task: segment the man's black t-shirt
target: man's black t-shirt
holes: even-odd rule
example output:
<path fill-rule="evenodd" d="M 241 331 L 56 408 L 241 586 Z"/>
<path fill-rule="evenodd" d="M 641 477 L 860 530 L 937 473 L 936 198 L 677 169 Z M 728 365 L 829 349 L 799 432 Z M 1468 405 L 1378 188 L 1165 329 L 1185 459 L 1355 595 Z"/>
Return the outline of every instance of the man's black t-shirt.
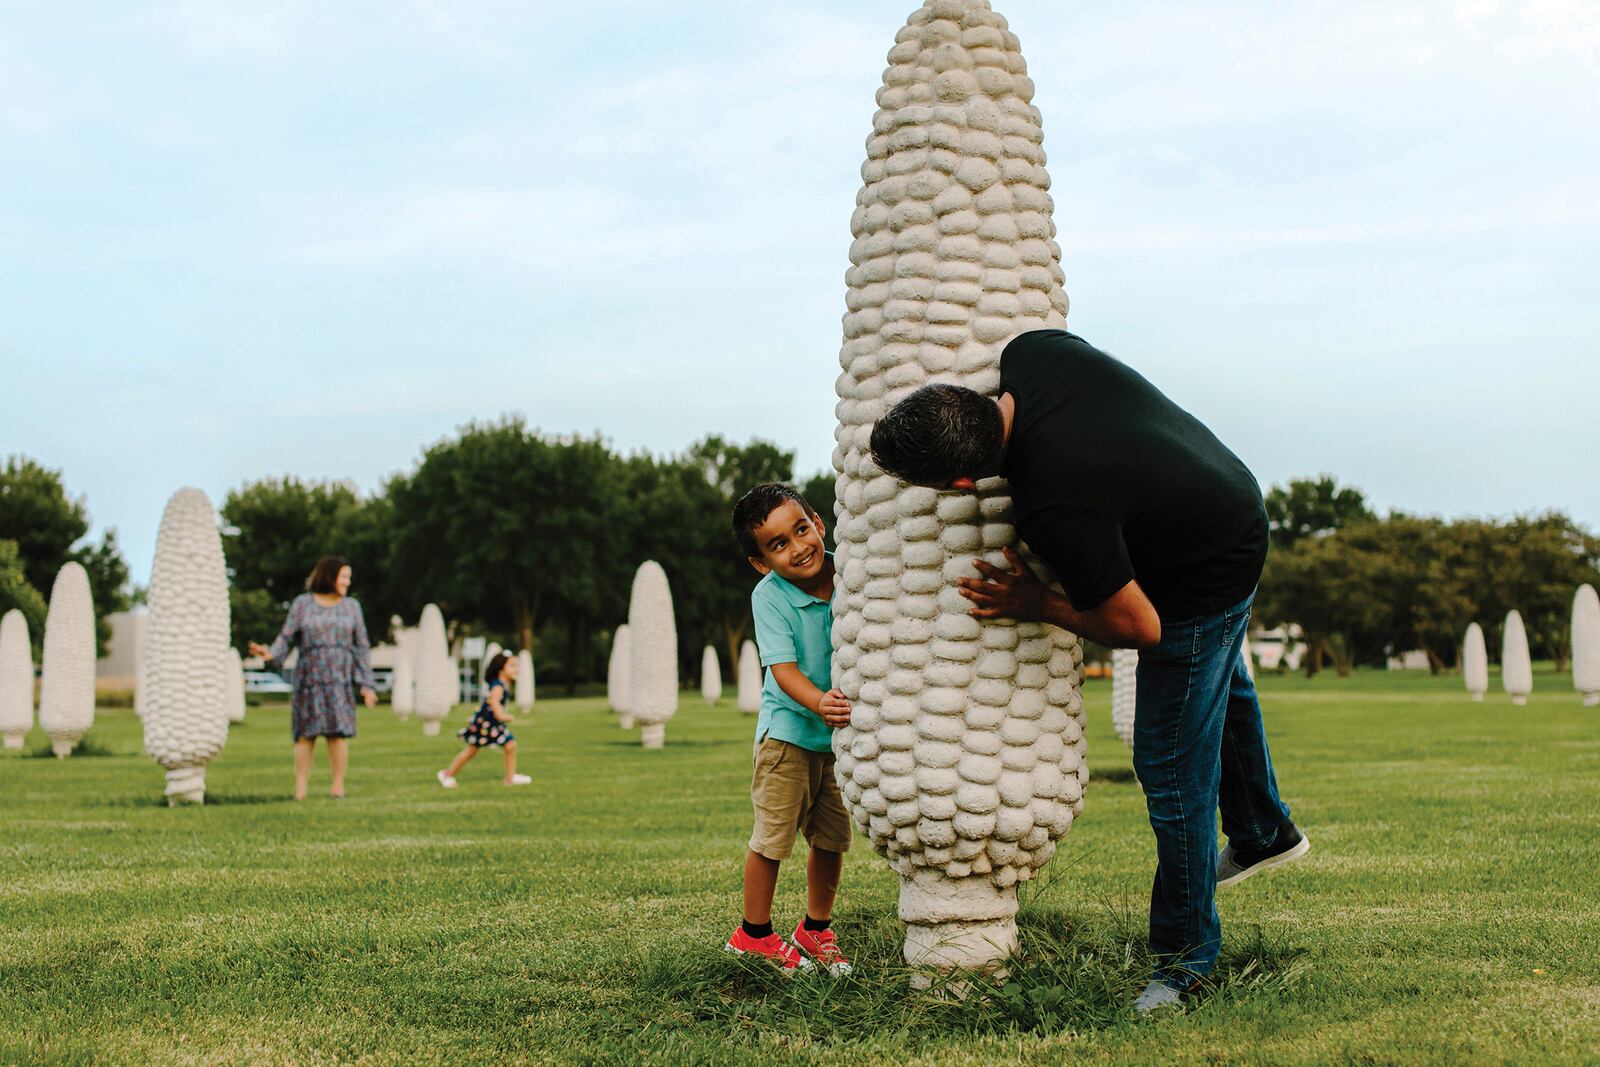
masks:
<path fill-rule="evenodd" d="M 1001 473 L 1012 485 L 1017 528 L 1025 543 L 1053 569 L 1076 610 L 1091 610 L 1135 578 L 1163 619 L 1174 620 L 1215 613 L 1240 602 L 1256 588 L 1267 554 L 1267 522 L 1259 485 L 1247 467 L 1204 426 L 1130 368 L 1065 330 L 1043 330 L 1020 335 L 1008 344 L 1002 356 L 1000 391 L 1015 398 L 1015 417 Z"/>

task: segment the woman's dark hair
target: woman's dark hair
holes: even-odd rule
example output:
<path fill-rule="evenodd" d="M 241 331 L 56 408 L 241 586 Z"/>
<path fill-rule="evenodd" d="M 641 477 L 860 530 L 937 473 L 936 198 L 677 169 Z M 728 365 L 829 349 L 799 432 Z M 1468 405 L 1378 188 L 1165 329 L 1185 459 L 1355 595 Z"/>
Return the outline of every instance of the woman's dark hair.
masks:
<path fill-rule="evenodd" d="M 312 593 L 331 594 L 337 593 L 337 581 L 339 573 L 349 563 L 343 556 L 331 555 L 320 558 L 309 575 L 306 584 L 307 590 Z"/>
<path fill-rule="evenodd" d="M 499 651 L 489 661 L 485 669 L 485 683 L 498 679 L 502 668 L 511 657 L 506 651 Z"/>
<path fill-rule="evenodd" d="M 873 461 L 882 470 L 914 485 L 947 488 L 952 479 L 962 477 L 977 478 L 996 473 L 1004 444 L 1004 424 L 996 401 L 964 386 L 933 384 L 921 387 L 900 401 L 872 429 L 870 444 Z"/>
<path fill-rule="evenodd" d="M 815 518 L 817 513 L 796 489 L 784 483 L 763 483 L 752 488 L 741 497 L 734 506 L 732 517 L 733 533 L 746 557 L 761 559 L 762 554 L 752 532 L 763 523 L 773 511 L 790 501 L 798 503 L 807 515 Z"/>

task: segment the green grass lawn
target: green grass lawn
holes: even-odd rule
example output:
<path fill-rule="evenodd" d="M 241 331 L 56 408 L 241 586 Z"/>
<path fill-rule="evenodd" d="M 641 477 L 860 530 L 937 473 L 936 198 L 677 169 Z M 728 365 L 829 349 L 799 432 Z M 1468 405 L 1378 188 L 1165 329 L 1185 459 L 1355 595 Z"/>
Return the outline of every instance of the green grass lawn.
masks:
<path fill-rule="evenodd" d="M 836 927 L 859 965 L 853 978 L 784 980 L 716 951 L 737 920 L 753 720 L 686 693 L 663 752 L 643 752 L 594 699 L 543 702 L 517 729 L 533 787 L 501 787 L 498 753 L 483 754 L 448 794 L 432 778 L 456 750 L 451 726 L 437 739 L 379 709 L 361 712 L 346 802 L 330 801 L 321 750 L 308 802 L 292 803 L 287 710 L 254 707 L 209 771 L 206 807 L 169 810 L 131 712 L 105 709 L 82 756 L 56 762 L 38 731 L 0 763 L 0 1063 L 806 1063 L 887 1064 L 1203 1062 L 1600 1062 L 1600 709 L 1582 709 L 1566 678 L 1542 674 L 1530 706 L 1514 710 L 1502 694 L 1470 704 L 1456 679 L 1373 673 L 1342 679 L 1267 678 L 1262 685 L 1281 788 L 1314 845 L 1310 858 L 1220 894 L 1227 943 L 1216 992 L 1184 1015 L 1137 1022 L 1125 1005 L 1144 979 L 1143 935 L 1154 848 L 1128 753 L 1109 729 L 1109 682 L 1088 682 L 1091 783 L 1085 810 L 1038 886 L 1025 889 L 1024 954 L 1008 983 L 955 1002 L 912 991 L 898 954 L 895 877 L 861 840 L 849 858 Z M 803 871 L 791 863 L 781 880 L 776 921 L 793 924 L 802 914 Z"/>

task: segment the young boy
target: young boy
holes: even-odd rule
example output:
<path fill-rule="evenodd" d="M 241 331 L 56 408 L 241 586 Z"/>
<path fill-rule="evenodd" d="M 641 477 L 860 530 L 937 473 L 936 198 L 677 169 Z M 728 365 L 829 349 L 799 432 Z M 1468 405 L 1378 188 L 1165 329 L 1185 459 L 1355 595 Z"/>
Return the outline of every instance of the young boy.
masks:
<path fill-rule="evenodd" d="M 824 523 L 798 492 L 784 484 L 757 485 L 740 499 L 733 510 L 733 532 L 752 566 L 764 576 L 751 594 L 757 643 L 766 673 L 758 722 L 752 792 L 756 820 L 744 871 L 744 921 L 727 942 L 728 951 L 760 954 L 790 972 L 802 967 L 821 966 L 837 977 L 851 970 L 829 926 L 845 853 L 851 843 L 851 825 L 835 778 L 831 731 L 850 722 L 850 703 L 831 684 L 831 605 L 835 572 L 832 556 L 824 550 Z M 806 916 L 792 934 L 792 944 L 773 931 L 772 906 L 780 864 L 790 856 L 798 832 L 803 832 L 808 844 Z"/>

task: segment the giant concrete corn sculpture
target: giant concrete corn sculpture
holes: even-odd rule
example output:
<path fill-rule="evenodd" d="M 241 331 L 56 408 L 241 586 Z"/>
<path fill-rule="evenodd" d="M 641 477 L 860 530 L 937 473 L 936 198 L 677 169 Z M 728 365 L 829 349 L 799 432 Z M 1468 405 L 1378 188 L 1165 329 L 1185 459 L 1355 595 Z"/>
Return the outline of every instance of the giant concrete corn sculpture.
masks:
<path fill-rule="evenodd" d="M 1571 629 L 1574 686 L 1582 694 L 1584 706 L 1600 705 L 1600 598 L 1590 584 L 1582 584 L 1576 592 L 1573 605 Z"/>
<path fill-rule="evenodd" d="M 204 802 L 206 764 L 222 750 L 228 734 L 227 652 L 230 620 L 227 579 L 216 515 L 204 491 L 185 487 L 169 498 L 159 528 L 148 599 L 149 616 L 146 646 L 147 689 L 144 728 L 145 749 L 166 771 L 166 794 L 169 804 Z"/>
<path fill-rule="evenodd" d="M 1482 628 L 1476 621 L 1469 625 L 1464 637 L 1462 655 L 1462 669 L 1466 687 L 1473 701 L 1482 702 L 1488 689 L 1488 662 L 1485 638 Z"/>
<path fill-rule="evenodd" d="M 436 605 L 429 603 L 423 609 L 419 623 L 416 644 L 415 711 L 422 722 L 424 736 L 438 736 L 441 725 L 456 701 L 459 685 L 457 674 L 450 656 L 442 614 Z"/>
<path fill-rule="evenodd" d="M 833 601 L 836 680 L 854 706 L 851 726 L 836 732 L 837 774 L 853 816 L 901 877 L 900 917 L 908 923 L 906 961 L 943 967 L 993 968 L 1016 947 L 1016 886 L 1049 860 L 1080 806 L 1086 779 L 1076 637 L 1038 625 L 974 619 L 953 584 L 978 552 L 1004 566 L 1001 549 L 1015 541 L 1007 486 L 987 479 L 975 496 L 904 487 L 872 466 L 868 448 L 872 424 L 904 394 L 929 381 L 948 381 L 994 394 L 1004 342 L 1023 330 L 1064 326 L 1066 309 L 1039 116 L 1017 39 L 985 0 L 927 0 L 898 34 L 882 81 L 854 216 L 837 411 L 838 564 L 842 580 Z"/>
<path fill-rule="evenodd" d="M 1514 609 L 1507 614 L 1504 627 L 1501 663 L 1503 687 L 1511 697 L 1513 705 L 1521 706 L 1526 704 L 1533 685 L 1531 659 L 1525 627 L 1519 612 Z"/>
<path fill-rule="evenodd" d="M 701 675 L 701 693 L 708 706 L 715 706 L 721 696 L 722 688 L 720 662 L 713 646 L 707 645 L 703 651 Z"/>
<path fill-rule="evenodd" d="M 27 622 L 21 611 L 12 608 L 0 620 L 0 733 L 5 749 L 20 749 L 24 747 L 25 737 L 33 724 L 34 673 Z"/>
<path fill-rule="evenodd" d="M 50 739 L 57 758 L 65 758 L 94 722 L 96 645 L 94 606 L 87 573 L 78 562 L 70 561 L 62 566 L 53 584 L 46 621 L 43 649 L 38 723 Z"/>
<path fill-rule="evenodd" d="M 226 700 L 225 707 L 228 721 L 232 724 L 244 722 L 246 715 L 246 697 L 242 661 L 237 649 L 230 644 L 224 655 L 224 669 Z"/>
<path fill-rule="evenodd" d="M 738 666 L 737 689 L 737 707 L 740 712 L 748 714 L 758 714 L 761 709 L 761 698 L 764 676 L 756 644 L 750 640 L 745 640 L 741 646 Z"/>
<path fill-rule="evenodd" d="M 632 729 L 634 725 L 630 702 L 631 697 L 629 677 L 631 650 L 631 631 L 627 623 L 618 627 L 614 635 L 612 651 L 608 662 L 607 683 L 607 693 L 608 703 L 618 716 L 620 726 L 624 729 Z"/>
<path fill-rule="evenodd" d="M 1136 673 L 1139 660 L 1138 650 L 1133 649 L 1115 649 L 1112 653 L 1112 687 L 1111 708 L 1113 728 L 1121 740 L 1129 747 L 1133 748 L 1136 705 Z"/>
<path fill-rule="evenodd" d="M 644 748 L 653 749 L 663 747 L 665 724 L 677 711 L 679 683 L 676 628 L 670 589 L 665 572 L 656 561 L 645 561 L 636 572 L 631 592 L 629 614 L 630 647 L 628 673 L 629 712 L 641 726 L 641 743 Z"/>
<path fill-rule="evenodd" d="M 523 650 L 517 655 L 518 673 L 515 688 L 515 705 L 523 710 L 533 708 L 536 699 L 534 666 L 531 654 L 528 650 Z"/>

